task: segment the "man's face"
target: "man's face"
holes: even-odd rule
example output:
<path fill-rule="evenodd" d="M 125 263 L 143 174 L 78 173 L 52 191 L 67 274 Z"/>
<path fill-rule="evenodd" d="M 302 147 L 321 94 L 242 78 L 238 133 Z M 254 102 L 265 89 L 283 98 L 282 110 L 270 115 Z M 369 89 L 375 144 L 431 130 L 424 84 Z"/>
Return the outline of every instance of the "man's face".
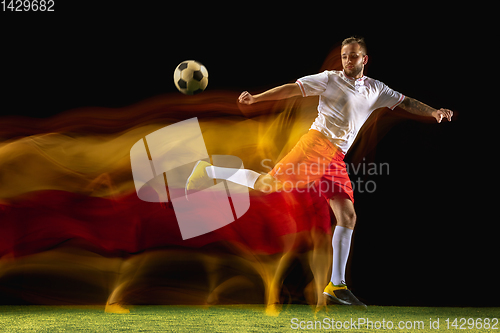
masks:
<path fill-rule="evenodd" d="M 353 78 L 362 78 L 363 74 L 364 65 L 368 62 L 368 56 L 364 54 L 364 53 L 361 47 L 358 43 L 351 43 L 342 47 L 341 52 L 342 65 L 346 75 Z"/>

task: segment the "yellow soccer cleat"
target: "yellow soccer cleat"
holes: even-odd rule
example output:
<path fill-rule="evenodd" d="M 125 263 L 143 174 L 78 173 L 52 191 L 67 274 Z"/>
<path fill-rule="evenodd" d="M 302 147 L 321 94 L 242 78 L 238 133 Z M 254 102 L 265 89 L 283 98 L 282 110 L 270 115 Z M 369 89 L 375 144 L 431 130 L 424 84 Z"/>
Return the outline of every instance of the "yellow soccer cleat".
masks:
<path fill-rule="evenodd" d="M 366 308 L 366 305 L 357 299 L 347 287 L 345 284 L 339 285 L 334 285 L 331 281 L 325 288 L 323 293 L 328 300 L 335 304 L 357 306 L 361 307 Z"/>
<path fill-rule="evenodd" d="M 200 190 L 208 187 L 214 184 L 213 179 L 209 177 L 205 169 L 211 165 L 210 163 L 200 160 L 195 165 L 190 175 L 187 180 L 185 188 L 185 195 L 188 200 L 187 192 L 191 190 Z"/>

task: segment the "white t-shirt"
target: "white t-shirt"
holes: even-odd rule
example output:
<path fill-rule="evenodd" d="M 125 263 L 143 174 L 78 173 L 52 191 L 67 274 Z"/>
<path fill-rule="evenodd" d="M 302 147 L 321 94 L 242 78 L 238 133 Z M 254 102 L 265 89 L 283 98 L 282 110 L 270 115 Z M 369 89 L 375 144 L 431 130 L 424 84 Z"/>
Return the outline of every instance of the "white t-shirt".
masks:
<path fill-rule="evenodd" d="M 375 109 L 386 107 L 393 109 L 402 102 L 405 96 L 391 89 L 383 83 L 365 76 L 358 79 L 350 78 L 342 71 L 325 71 L 318 74 L 303 77 L 295 81 L 299 86 L 304 97 L 319 95 L 318 115 L 311 128 L 324 134 L 329 140 L 346 154 L 354 141 L 361 127 Z"/>

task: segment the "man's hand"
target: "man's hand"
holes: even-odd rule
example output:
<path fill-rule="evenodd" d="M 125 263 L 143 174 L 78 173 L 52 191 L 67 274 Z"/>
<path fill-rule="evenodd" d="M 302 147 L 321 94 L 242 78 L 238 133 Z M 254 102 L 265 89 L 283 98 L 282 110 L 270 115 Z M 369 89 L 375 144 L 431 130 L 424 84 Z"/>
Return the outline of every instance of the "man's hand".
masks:
<path fill-rule="evenodd" d="M 249 92 L 245 91 L 243 92 L 242 92 L 238 99 L 239 103 L 243 104 L 250 105 L 254 103 L 255 103 L 255 99 Z"/>
<path fill-rule="evenodd" d="M 436 119 L 438 123 L 441 123 L 442 119 L 445 118 L 449 121 L 451 121 L 453 115 L 453 111 L 446 109 L 441 108 L 440 110 L 435 110 L 437 111 L 432 112 L 432 116 Z"/>

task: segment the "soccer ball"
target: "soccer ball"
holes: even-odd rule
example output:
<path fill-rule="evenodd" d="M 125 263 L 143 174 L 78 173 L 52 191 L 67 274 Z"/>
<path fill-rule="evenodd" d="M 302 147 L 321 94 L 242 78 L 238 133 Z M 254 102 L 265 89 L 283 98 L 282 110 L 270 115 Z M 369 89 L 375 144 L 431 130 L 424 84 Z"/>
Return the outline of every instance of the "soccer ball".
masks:
<path fill-rule="evenodd" d="M 188 95 L 192 95 L 200 93 L 204 91 L 208 84 L 208 72 L 205 66 L 198 62 L 193 60 L 184 61 L 178 65 L 174 72 L 174 81 L 175 85 L 180 92 Z"/>

